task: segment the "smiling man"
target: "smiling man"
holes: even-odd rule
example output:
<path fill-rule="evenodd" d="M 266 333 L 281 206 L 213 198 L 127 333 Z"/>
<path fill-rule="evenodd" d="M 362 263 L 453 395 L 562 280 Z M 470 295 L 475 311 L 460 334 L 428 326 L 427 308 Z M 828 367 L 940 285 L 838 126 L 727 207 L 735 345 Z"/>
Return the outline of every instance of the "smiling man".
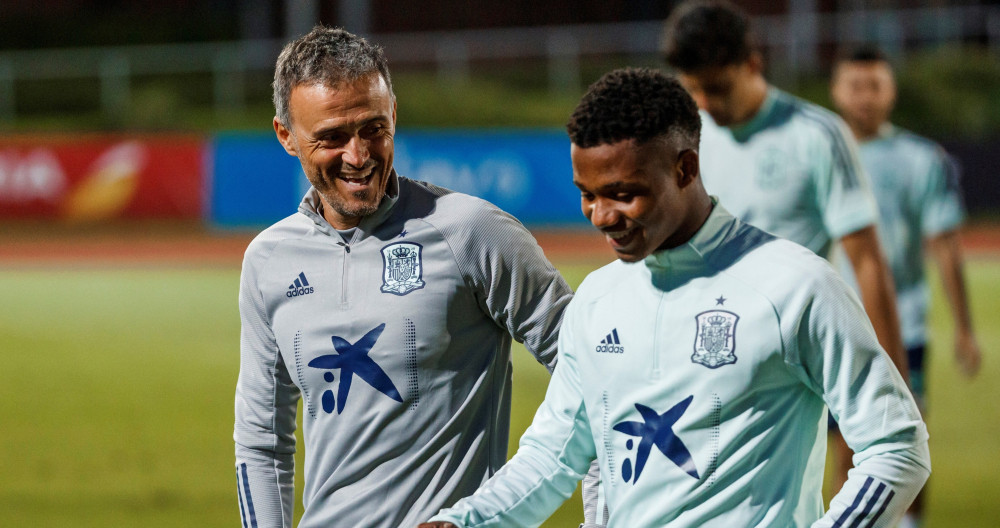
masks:
<path fill-rule="evenodd" d="M 572 293 L 523 225 L 485 201 L 397 175 L 393 168 L 396 102 L 382 49 L 343 30 L 319 27 L 286 46 L 278 58 L 274 80 L 275 132 L 283 148 L 298 159 L 312 187 L 295 213 L 260 233 L 248 247 L 243 264 L 239 300 L 242 327 L 235 411 L 236 474 L 243 527 L 292 527 L 296 407 L 301 399 L 305 465 L 301 528 L 356 526 L 370 528 L 411 526 L 476 489 L 505 462 L 509 431 L 512 339 L 522 342 L 548 369 L 555 364 L 558 325 Z"/>
<path fill-rule="evenodd" d="M 560 360 L 543 403 L 510 462 L 472 496 L 441 512 L 420 528 L 536 527 L 570 495 L 594 458 L 598 459 L 612 528 L 892 526 L 930 474 L 926 429 L 903 379 L 882 350 L 858 300 L 827 262 L 800 245 L 768 234 L 735 218 L 702 186 L 698 148 L 701 124 L 695 103 L 676 80 L 653 70 L 624 69 L 610 72 L 589 88 L 568 122 L 574 182 L 580 190 L 583 214 L 603 233 L 620 260 L 588 275 L 567 308 L 559 338 Z M 855 469 L 824 514 L 821 494 L 824 460 L 826 404 L 842 418 L 842 431 L 855 450 Z"/>

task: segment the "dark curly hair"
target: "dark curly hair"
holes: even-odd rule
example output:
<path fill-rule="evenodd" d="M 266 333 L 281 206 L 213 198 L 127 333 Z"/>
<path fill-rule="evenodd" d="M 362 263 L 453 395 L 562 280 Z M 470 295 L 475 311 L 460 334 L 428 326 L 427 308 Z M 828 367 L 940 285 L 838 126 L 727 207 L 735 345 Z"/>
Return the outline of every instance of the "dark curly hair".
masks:
<path fill-rule="evenodd" d="M 749 17 L 739 8 L 725 0 L 691 2 L 683 4 L 673 11 L 665 23 L 662 49 L 664 58 L 670 66 L 683 72 L 691 72 L 706 68 L 721 67 L 742 63 L 748 59 L 755 48 L 754 38 L 751 31 Z"/>
<path fill-rule="evenodd" d="M 569 119 L 567 130 L 573 144 L 585 148 L 632 139 L 640 143 L 666 135 L 679 135 L 688 148 L 697 148 L 700 136 L 701 122 L 695 102 L 676 79 L 659 71 L 651 69 L 623 68 L 607 73 L 589 87 Z"/>

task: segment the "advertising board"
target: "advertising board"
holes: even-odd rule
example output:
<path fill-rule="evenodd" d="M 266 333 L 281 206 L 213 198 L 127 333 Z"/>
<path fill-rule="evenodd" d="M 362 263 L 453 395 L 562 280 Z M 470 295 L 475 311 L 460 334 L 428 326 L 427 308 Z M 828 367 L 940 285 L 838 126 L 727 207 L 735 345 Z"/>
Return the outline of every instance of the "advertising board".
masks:
<path fill-rule="evenodd" d="M 121 136 L 69 137 L 48 136 L 0 139 L 0 218 L 55 219 L 71 223 L 99 221 L 120 218 L 198 219 L 203 217 L 205 188 L 205 142 L 201 138 L 190 136 Z"/>
<path fill-rule="evenodd" d="M 562 130 L 398 130 L 395 139 L 394 167 L 401 176 L 421 180 L 486 199 L 530 226 L 577 224 L 586 222 L 579 209 L 579 193 L 573 185 L 568 139 Z M 288 155 L 271 134 L 224 134 L 215 138 L 211 208 L 213 222 L 223 226 L 265 226 L 295 212 L 302 196 L 310 188 L 297 159 Z"/>

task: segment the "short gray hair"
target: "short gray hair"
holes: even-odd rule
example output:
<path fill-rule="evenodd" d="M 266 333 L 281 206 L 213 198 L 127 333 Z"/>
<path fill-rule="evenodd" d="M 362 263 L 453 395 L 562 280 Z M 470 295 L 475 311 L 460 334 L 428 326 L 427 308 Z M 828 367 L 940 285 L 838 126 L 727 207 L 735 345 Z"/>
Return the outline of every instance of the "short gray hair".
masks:
<path fill-rule="evenodd" d="M 392 85 L 386 59 L 381 47 L 343 29 L 317 25 L 307 34 L 287 44 L 281 52 L 277 60 L 273 84 L 273 101 L 278 119 L 286 127 L 290 126 L 289 100 L 292 89 L 300 84 L 317 83 L 333 86 L 345 81 L 349 82 L 373 73 L 380 73 L 392 95 Z"/>

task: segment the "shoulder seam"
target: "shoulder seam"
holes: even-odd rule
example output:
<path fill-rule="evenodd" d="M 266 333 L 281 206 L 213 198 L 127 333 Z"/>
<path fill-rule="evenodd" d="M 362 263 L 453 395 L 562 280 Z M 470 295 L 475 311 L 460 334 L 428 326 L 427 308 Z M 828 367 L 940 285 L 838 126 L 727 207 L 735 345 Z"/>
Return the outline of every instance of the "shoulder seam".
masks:
<path fill-rule="evenodd" d="M 835 115 L 825 115 L 809 105 L 803 104 L 798 106 L 802 117 L 819 125 L 832 141 L 832 151 L 835 163 L 841 166 L 843 174 L 845 175 L 847 188 L 857 188 L 860 184 L 860 179 L 857 173 L 857 166 L 851 163 L 851 150 L 836 119 Z"/>

